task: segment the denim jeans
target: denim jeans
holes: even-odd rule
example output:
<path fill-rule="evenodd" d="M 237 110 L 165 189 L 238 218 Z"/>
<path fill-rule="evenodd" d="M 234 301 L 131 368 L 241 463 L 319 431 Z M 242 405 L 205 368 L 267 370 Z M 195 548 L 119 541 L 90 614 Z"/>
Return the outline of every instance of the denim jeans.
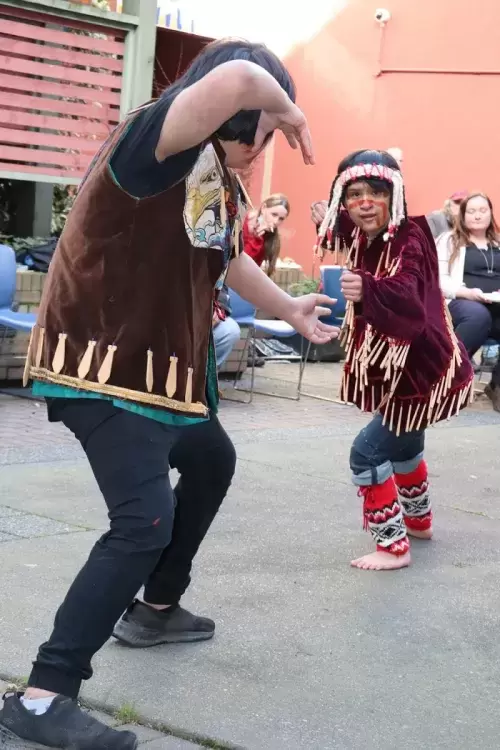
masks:
<path fill-rule="evenodd" d="M 455 332 L 464 345 L 471 358 L 483 345 L 488 338 L 500 340 L 500 304 L 487 305 L 474 301 L 462 299 L 453 299 L 448 306 L 452 319 Z M 500 361 L 493 368 L 491 380 L 491 385 L 497 387 L 500 383 Z"/>
<path fill-rule="evenodd" d="M 237 322 L 232 317 L 228 317 L 224 320 L 219 322 L 213 329 L 213 333 L 217 368 L 221 367 L 223 363 L 227 360 L 236 343 L 240 337 L 240 328 Z"/>
<path fill-rule="evenodd" d="M 371 421 L 356 437 L 352 446 L 350 456 L 350 466 L 354 484 L 358 486 L 367 486 L 381 484 L 391 477 L 395 473 L 409 473 L 417 467 L 423 457 L 425 435 L 425 431 L 416 431 L 409 433 L 403 433 L 398 436 L 386 425 L 382 425 L 383 419 L 381 415 L 376 415 Z"/>

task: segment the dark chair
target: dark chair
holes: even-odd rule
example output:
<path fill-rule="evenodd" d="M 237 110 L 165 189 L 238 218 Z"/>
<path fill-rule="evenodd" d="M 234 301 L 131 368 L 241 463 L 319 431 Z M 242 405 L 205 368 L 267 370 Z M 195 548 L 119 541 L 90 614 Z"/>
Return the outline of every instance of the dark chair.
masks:
<path fill-rule="evenodd" d="M 493 369 L 493 365 L 486 363 L 485 358 L 485 350 L 491 347 L 500 345 L 500 341 L 492 338 L 489 338 L 483 345 L 481 352 L 481 358 L 479 364 L 475 368 L 475 372 L 479 383 L 481 382 L 481 378 L 484 373 L 491 373 Z"/>
<path fill-rule="evenodd" d="M 295 395 L 291 396 L 255 390 L 255 341 L 257 332 L 266 334 L 272 337 L 288 338 L 297 334 L 294 328 L 283 320 L 263 320 L 256 318 L 256 308 L 250 303 L 241 298 L 233 289 L 229 290 L 231 310 L 231 316 L 241 327 L 247 329 L 251 352 L 251 379 L 248 404 L 252 402 L 254 393 L 299 401 L 301 393 L 301 386 L 306 360 L 302 355 L 290 356 L 279 355 L 266 357 L 266 361 L 295 360 L 300 361 L 297 389 Z M 238 387 L 238 381 L 242 370 L 243 360 L 248 348 L 244 346 L 233 385 L 236 390 L 246 390 Z"/>
<path fill-rule="evenodd" d="M 330 325 L 341 326 L 346 312 L 346 301 L 341 289 L 341 276 L 345 268 L 340 266 L 320 266 L 320 272 L 322 292 L 332 298 L 337 300 L 334 306 L 330 306 L 331 312 L 331 316 L 321 318 L 322 321 Z M 332 398 L 303 391 L 300 394 L 314 399 L 336 403 L 340 403 L 339 398 Z M 305 359 L 308 360 L 311 344 L 309 343 L 307 350 Z"/>

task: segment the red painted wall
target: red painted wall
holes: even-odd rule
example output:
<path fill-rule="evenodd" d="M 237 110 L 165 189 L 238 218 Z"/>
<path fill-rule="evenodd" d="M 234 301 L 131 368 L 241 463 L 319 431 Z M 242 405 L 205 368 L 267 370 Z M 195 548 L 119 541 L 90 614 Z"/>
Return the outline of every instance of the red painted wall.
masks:
<path fill-rule="evenodd" d="M 302 264 L 306 272 L 310 271 L 313 230 L 309 220 L 309 207 L 312 200 L 326 197 L 339 160 L 350 151 L 358 148 L 400 146 L 404 151 L 404 170 L 410 211 L 415 214 L 427 212 L 441 206 L 445 198 L 456 189 L 481 189 L 490 193 L 500 212 L 500 145 L 498 120 L 500 113 L 500 46 L 497 39 L 500 22 L 500 1 L 482 0 L 474 5 L 468 0 L 388 0 L 379 4 L 391 11 L 392 16 L 383 33 L 374 19 L 376 3 L 368 0 L 350 0 L 345 9 L 311 41 L 293 51 L 286 60 L 298 86 L 300 105 L 307 114 L 314 140 L 317 164 L 314 168 L 303 167 L 299 157 L 288 149 L 284 139 L 278 137 L 271 188 L 287 193 L 291 200 L 292 212 L 287 224 L 284 253 Z M 418 70 L 422 72 L 379 72 L 395 68 Z M 455 72 L 430 73 L 430 69 Z"/>

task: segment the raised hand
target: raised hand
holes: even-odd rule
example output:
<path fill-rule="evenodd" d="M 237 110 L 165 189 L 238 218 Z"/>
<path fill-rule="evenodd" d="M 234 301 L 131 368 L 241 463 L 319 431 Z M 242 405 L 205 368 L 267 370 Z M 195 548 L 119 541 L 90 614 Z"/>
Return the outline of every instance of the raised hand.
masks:
<path fill-rule="evenodd" d="M 302 111 L 290 100 L 290 105 L 287 111 L 277 113 L 263 110 L 260 117 L 255 137 L 254 150 L 259 151 L 261 150 L 267 137 L 275 130 L 281 130 L 284 134 L 291 148 L 296 149 L 300 146 L 303 158 L 305 164 L 310 165 L 314 164 L 314 159 L 311 136 L 306 119 Z"/>
<path fill-rule="evenodd" d="M 321 225 L 325 217 L 328 206 L 328 202 L 325 200 L 312 203 L 311 208 L 311 219 L 316 226 Z"/>

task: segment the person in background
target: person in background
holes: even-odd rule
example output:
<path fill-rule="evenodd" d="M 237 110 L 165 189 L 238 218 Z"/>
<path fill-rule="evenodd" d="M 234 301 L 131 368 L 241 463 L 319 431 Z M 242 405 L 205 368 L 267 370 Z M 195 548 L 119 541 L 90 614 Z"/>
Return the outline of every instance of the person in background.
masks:
<path fill-rule="evenodd" d="M 461 202 L 467 197 L 468 192 L 464 190 L 459 190 L 454 193 L 446 200 L 442 209 L 433 212 L 427 215 L 427 220 L 434 238 L 436 241 L 440 235 L 451 230 L 458 215 Z"/>
<path fill-rule="evenodd" d="M 238 324 L 231 316 L 231 311 L 228 287 L 224 285 L 219 294 L 218 299 L 215 304 L 212 325 L 215 350 L 216 364 L 218 369 L 225 363 L 234 347 L 237 342 L 240 338 L 240 328 Z"/>
<path fill-rule="evenodd" d="M 277 193 L 270 196 L 263 202 L 258 211 L 252 210 L 247 213 L 243 226 L 244 251 L 260 266 L 266 261 L 266 272 L 269 277 L 273 275 L 280 252 L 281 242 L 279 228 L 289 215 L 290 207 L 287 197 L 281 193 Z"/>
<path fill-rule="evenodd" d="M 391 147 L 387 149 L 386 153 L 393 157 L 393 158 L 397 163 L 401 171 L 404 159 L 402 148 L 396 147 Z"/>
<path fill-rule="evenodd" d="M 449 304 L 449 309 L 456 334 L 461 339 L 471 359 L 490 337 L 500 341 L 500 303 L 491 301 L 487 295 L 500 291 L 500 242 L 499 229 L 495 219 L 491 200 L 484 193 L 473 193 L 460 203 L 457 222 L 453 230 L 441 235 L 437 242 L 441 288 Z M 500 366 L 497 362 L 493 370 L 490 384 L 485 388 L 485 393 L 492 401 L 494 410 L 500 411 Z"/>

